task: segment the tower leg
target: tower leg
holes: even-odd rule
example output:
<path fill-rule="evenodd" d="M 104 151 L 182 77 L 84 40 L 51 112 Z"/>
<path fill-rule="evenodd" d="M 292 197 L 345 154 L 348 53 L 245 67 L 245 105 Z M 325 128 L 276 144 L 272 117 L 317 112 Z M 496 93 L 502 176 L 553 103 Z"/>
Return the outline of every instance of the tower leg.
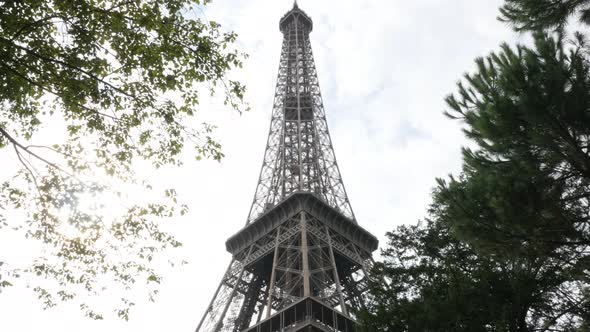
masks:
<path fill-rule="evenodd" d="M 224 325 L 224 320 L 229 309 L 232 304 L 236 305 L 236 294 L 239 287 L 246 283 L 244 280 L 246 270 L 244 266 L 238 261 L 233 259 L 229 266 L 208 307 L 195 332 L 206 331 L 212 331 L 216 332 L 221 330 Z M 249 257 L 254 246 L 250 246 L 246 257 Z"/>
<path fill-rule="evenodd" d="M 325 226 L 328 242 L 329 248 L 330 258 L 333 270 L 334 278 L 335 283 L 339 298 L 341 309 L 344 315 L 348 316 L 348 311 L 345 303 L 341 285 L 340 280 L 338 274 L 337 267 L 334 255 L 332 245 L 332 241 L 329 232 L 329 227 Z"/>
<path fill-rule="evenodd" d="M 242 281 L 242 278 L 245 271 L 245 267 L 241 265 L 241 270 L 236 282 L 227 301 L 226 302 L 223 310 L 220 317 L 219 318 L 216 323 L 214 331 L 217 332 L 223 327 L 223 321 L 231 304 L 233 299 L 236 294 L 238 287 Z M 250 246 L 246 260 L 250 255 L 252 251 L 253 247 L 254 246 Z"/>
<path fill-rule="evenodd" d="M 232 259 L 232 260 L 227 268 L 223 278 L 216 290 L 207 308 L 205 313 L 199 323 L 196 329 L 196 332 L 199 332 L 208 315 L 212 314 L 213 308 L 213 306 L 218 295 L 224 284 L 224 281 L 227 276 L 231 274 L 231 268 L 234 263 L 235 259 Z"/>
<path fill-rule="evenodd" d="M 273 259 L 273 263 L 270 282 L 268 294 L 267 312 L 266 317 L 269 318 L 271 314 L 272 304 L 272 299 L 275 285 L 276 271 L 279 253 L 280 233 L 280 227 L 277 228 L 277 233 L 275 242 L 275 246 Z"/>
<path fill-rule="evenodd" d="M 263 283 L 263 279 L 259 276 L 254 276 L 254 277 L 249 284 L 245 293 L 244 300 L 238 316 L 235 322 L 233 332 L 237 332 L 241 331 L 245 329 L 249 326 L 261 293 Z"/>
<path fill-rule="evenodd" d="M 304 292 L 303 294 L 305 298 L 311 295 L 310 286 L 310 273 L 308 257 L 308 245 L 307 238 L 306 221 L 306 217 L 305 212 L 302 212 L 300 216 L 301 238 L 301 250 L 303 270 L 303 285 Z"/>

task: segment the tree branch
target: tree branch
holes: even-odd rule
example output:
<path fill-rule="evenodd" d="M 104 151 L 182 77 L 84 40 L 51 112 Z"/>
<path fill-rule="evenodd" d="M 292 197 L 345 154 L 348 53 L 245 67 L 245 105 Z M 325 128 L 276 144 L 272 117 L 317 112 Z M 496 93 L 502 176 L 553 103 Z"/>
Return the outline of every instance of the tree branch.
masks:
<path fill-rule="evenodd" d="M 4 128 L 0 127 L 0 134 L 8 139 L 15 147 L 15 149 L 18 148 L 26 152 L 30 155 L 52 167 L 65 174 L 73 178 L 75 178 L 76 177 L 72 174 L 64 170 L 56 164 L 49 161 L 28 149 L 20 143 L 5 130 Z"/>
<path fill-rule="evenodd" d="M 109 83 L 95 75 L 80 67 L 70 64 L 69 63 L 58 59 L 47 57 L 36 52 L 28 48 L 19 45 L 13 42 L 6 38 L 0 37 L 0 41 L 3 41 L 12 45 L 17 48 L 21 49 L 27 53 L 45 61 L 55 63 L 66 67 L 82 73 L 95 80 L 102 83 L 116 91 L 124 95 L 133 99 L 137 99 L 137 96 L 128 93 L 120 88 L 113 85 Z"/>
<path fill-rule="evenodd" d="M 64 97 L 60 94 L 33 80 L 18 71 L 12 67 L 1 61 L 0 64 L 18 76 L 25 80 L 29 83 L 40 88 L 42 90 L 61 98 Z M 112 116 L 98 111 L 82 104 L 74 102 L 75 105 L 80 107 L 86 110 L 94 113 L 111 119 L 117 122 L 121 120 L 115 116 Z"/>
<path fill-rule="evenodd" d="M 10 39 L 11 43 L 12 42 L 23 33 L 26 29 L 43 22 L 56 18 L 61 18 L 61 17 L 57 15 L 53 15 L 51 16 L 45 17 L 35 21 L 31 22 L 30 23 L 25 25 L 15 32 L 13 36 Z"/>

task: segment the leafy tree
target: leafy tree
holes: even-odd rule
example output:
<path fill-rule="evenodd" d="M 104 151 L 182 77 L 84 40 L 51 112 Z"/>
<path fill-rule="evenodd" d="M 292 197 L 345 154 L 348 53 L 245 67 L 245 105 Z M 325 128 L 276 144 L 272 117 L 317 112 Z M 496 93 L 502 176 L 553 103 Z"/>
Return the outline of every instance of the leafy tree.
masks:
<path fill-rule="evenodd" d="M 408 331 L 587 331 L 590 318 L 590 159 L 590 63 L 586 55 L 588 49 L 581 34 L 568 44 L 560 38 L 537 33 L 533 47 L 503 45 L 500 52 L 476 60 L 478 72 L 465 76 L 465 82 L 459 83 L 458 93 L 447 98 L 448 116 L 465 122 L 464 132 L 477 148 L 463 150 L 463 171 L 460 176 L 438 181 L 431 210 L 431 219 L 425 227 L 402 228 L 389 235 L 391 241 L 384 255 L 387 261 L 377 266 L 376 273 L 385 279 L 387 287 L 375 282 L 372 289 L 375 300 L 366 316 L 367 324 L 373 324 L 385 331 L 389 325 Z"/>
<path fill-rule="evenodd" d="M 370 284 L 372 298 L 367 311 L 361 313 L 361 319 L 365 324 L 367 331 L 475 331 L 533 331 L 532 327 L 554 331 L 557 325 L 552 319 L 560 315 L 564 308 L 563 303 L 555 300 L 557 286 L 565 281 L 558 260 L 548 258 L 531 261 L 525 258 L 507 260 L 480 254 L 464 241 L 457 239 L 447 225 L 445 206 L 434 203 L 431 209 L 432 219 L 427 220 L 425 225 L 403 226 L 388 234 L 389 242 L 383 253 L 384 261 L 375 265 Z M 570 321 L 559 326 L 569 328 L 575 325 Z M 387 281 L 385 288 L 382 280 Z"/>
<path fill-rule="evenodd" d="M 128 289 L 136 282 L 156 284 L 161 280 L 151 263 L 155 255 L 163 249 L 181 245 L 171 235 L 161 230 L 158 219 L 186 212 L 186 207 L 177 205 L 174 190 L 166 190 L 166 201 L 142 202 L 125 207 L 118 216 L 110 216 L 100 209 L 101 197 L 109 196 L 119 199 L 113 187 L 135 180 L 134 163 L 150 164 L 156 167 L 182 164 L 182 151 L 192 146 L 195 158 L 211 157 L 218 160 L 223 156 L 219 145 L 211 136 L 212 127 L 190 128 L 186 123 L 198 110 L 199 98 L 203 92 L 213 94 L 220 86 L 229 107 L 241 110 L 244 87 L 237 82 L 224 78 L 232 68 L 240 67 L 244 55 L 233 49 L 236 34 L 222 31 L 219 24 L 203 20 L 197 12 L 208 1 L 188 0 L 0 0 L 0 145 L 3 161 L 10 152 L 20 162 L 21 170 L 0 184 L 0 229 L 15 229 L 44 244 L 45 253 L 29 267 L 20 270 L 11 262 L 0 261 L 0 290 L 18 281 L 21 275 L 38 275 L 40 280 L 34 289 L 48 308 L 60 300 L 72 300 L 81 292 L 104 293 L 105 280 L 116 281 L 119 288 Z M 88 317 L 101 318 L 86 302 L 80 305 Z M 124 306 L 116 312 L 125 319 L 132 302 L 124 299 Z"/>

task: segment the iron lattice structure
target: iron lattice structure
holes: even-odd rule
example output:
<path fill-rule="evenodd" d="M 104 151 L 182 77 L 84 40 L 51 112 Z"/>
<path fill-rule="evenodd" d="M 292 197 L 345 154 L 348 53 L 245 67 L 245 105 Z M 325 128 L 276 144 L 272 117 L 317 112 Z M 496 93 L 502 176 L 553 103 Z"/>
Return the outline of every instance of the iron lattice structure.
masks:
<path fill-rule="evenodd" d="M 302 191 L 313 192 L 331 206 L 340 211 L 346 216 L 354 220 L 354 214 L 347 195 L 338 166 L 329 133 L 309 36 L 312 28 L 312 21 L 299 8 L 295 8 L 281 20 L 280 27 L 284 36 L 272 114 L 269 136 L 258 183 L 248 221 L 249 223 L 293 192 Z"/>
<path fill-rule="evenodd" d="M 311 20 L 296 4 L 280 21 L 280 29 L 284 36 L 269 136 L 254 200 L 245 227 L 226 241 L 226 249 L 234 256 L 197 328 L 197 332 L 226 332 L 333 331 L 356 331 L 355 314 L 364 304 L 368 270 L 372 264 L 371 254 L 378 246 L 377 239 L 357 224 L 340 175 L 328 129 L 309 37 L 313 25 Z"/>

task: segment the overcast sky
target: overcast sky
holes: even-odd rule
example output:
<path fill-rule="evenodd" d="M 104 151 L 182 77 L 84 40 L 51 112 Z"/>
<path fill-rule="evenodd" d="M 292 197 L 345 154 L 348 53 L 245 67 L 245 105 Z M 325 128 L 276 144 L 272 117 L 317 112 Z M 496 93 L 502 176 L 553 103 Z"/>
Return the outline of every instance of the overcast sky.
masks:
<path fill-rule="evenodd" d="M 384 234 L 398 225 L 415 223 L 425 215 L 435 178 L 458 172 L 460 165 L 460 146 L 465 143 L 459 124 L 443 117 L 444 97 L 455 90 L 455 84 L 464 72 L 473 70 L 474 57 L 486 55 L 504 41 L 513 44 L 522 38 L 496 19 L 501 0 L 300 0 L 298 5 L 312 17 L 314 24 L 311 40 L 334 148 L 348 194 L 359 223 L 385 243 Z M 216 135 L 222 143 L 226 157 L 221 163 L 207 161 L 195 162 L 188 160 L 182 169 L 151 171 L 153 181 L 176 188 L 181 198 L 191 209 L 189 215 L 174 222 L 173 231 L 185 246 L 176 253 L 190 261 L 186 266 L 167 270 L 156 303 L 138 302 L 128 323 L 108 314 L 103 322 L 83 318 L 75 303 L 44 311 L 32 292 L 17 286 L 0 295 L 0 330 L 5 331 L 143 331 L 194 331 L 230 259 L 224 245 L 226 239 L 244 225 L 252 200 L 267 137 L 282 38 L 278 28 L 279 18 L 292 7 L 292 0 L 271 0 L 227 1 L 217 0 L 203 11 L 206 17 L 239 34 L 239 47 L 250 55 L 243 69 L 235 74 L 248 88 L 247 98 L 253 111 L 239 115 L 213 104 L 198 115 L 198 122 L 207 121 L 219 126 Z M 106 293 L 99 301 L 118 301 L 117 294 Z"/>

